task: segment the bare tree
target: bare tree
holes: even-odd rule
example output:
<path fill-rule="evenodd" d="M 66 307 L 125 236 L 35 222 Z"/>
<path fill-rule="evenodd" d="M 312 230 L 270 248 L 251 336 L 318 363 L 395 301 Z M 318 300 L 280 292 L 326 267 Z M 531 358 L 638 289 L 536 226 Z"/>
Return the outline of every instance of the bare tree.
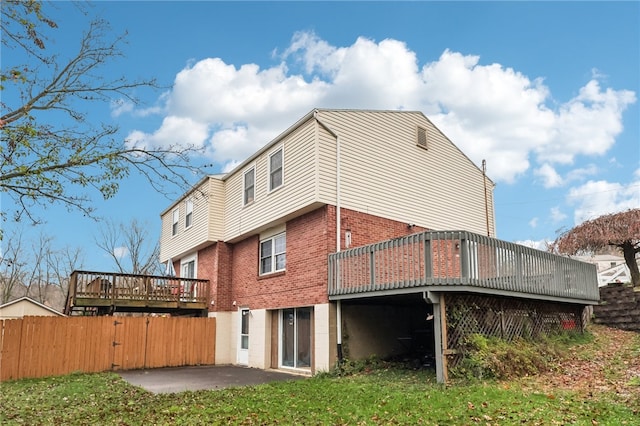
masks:
<path fill-rule="evenodd" d="M 631 274 L 632 282 L 634 287 L 640 287 L 640 274 L 635 255 L 640 251 L 640 209 L 632 209 L 623 212 L 605 215 L 585 222 L 563 233 L 555 242 L 555 247 L 558 252 L 567 254 L 588 253 L 593 253 L 612 245 L 621 251 Z"/>
<path fill-rule="evenodd" d="M 16 230 L 6 239 L 6 243 L 0 255 L 0 304 L 6 303 L 18 297 L 25 295 L 24 283 L 26 276 L 26 266 L 23 247 L 22 233 Z"/>
<path fill-rule="evenodd" d="M 191 176 L 201 172 L 189 163 L 190 155 L 200 151 L 194 147 L 181 145 L 178 140 L 173 146 L 140 146 L 120 138 L 118 126 L 98 122 L 86 112 L 90 106 L 125 100 L 137 104 L 134 92 L 143 88 L 158 89 L 155 80 L 130 80 L 123 76 L 113 77 L 103 74 L 105 65 L 123 55 L 119 47 L 124 41 L 124 35 L 111 40 L 109 25 L 103 20 L 93 20 L 80 39 L 77 54 L 67 59 L 46 50 L 47 33 L 58 29 L 57 23 L 47 18 L 41 1 L 30 0 L 4 0 L 1 6 L 1 21 L 3 64 L 0 76 L 2 95 L 0 121 L 0 190 L 12 198 L 18 207 L 14 215 L 15 221 L 26 215 L 35 224 L 41 220 L 33 214 L 32 206 L 56 203 L 90 216 L 94 212 L 90 194 L 96 191 L 104 198 L 112 197 L 118 190 L 120 181 L 134 172 L 143 175 L 155 190 L 167 194 L 170 187 L 188 188 Z M 24 63 L 16 63 L 16 58 L 24 58 Z"/>
<path fill-rule="evenodd" d="M 50 272 L 48 267 L 47 258 L 52 248 L 52 237 L 40 234 L 39 239 L 31 243 L 31 257 L 26 279 L 24 284 L 27 289 L 27 295 L 32 298 L 42 303 L 46 302 L 47 296 L 51 291 L 52 284 L 50 278 Z"/>
<path fill-rule="evenodd" d="M 66 246 L 64 248 L 50 252 L 47 258 L 48 267 L 51 272 L 52 279 L 57 285 L 65 303 L 68 296 L 71 273 L 77 269 L 82 269 L 84 254 L 80 248 L 73 248 Z M 64 307 L 64 306 L 61 307 L 61 311 Z"/>
<path fill-rule="evenodd" d="M 61 248 L 55 248 L 55 238 L 41 234 L 29 244 L 24 238 L 21 228 L 17 228 L 8 236 L 0 267 L 0 288 L 1 302 L 5 303 L 23 296 L 28 296 L 33 299 L 56 309 L 62 311 L 68 293 L 69 279 L 72 270 L 82 268 L 82 253 L 80 249 L 67 247 Z"/>
<path fill-rule="evenodd" d="M 100 230 L 100 236 L 95 240 L 98 247 L 104 251 L 113 261 L 119 272 L 126 273 L 149 275 L 157 275 L 161 273 L 161 265 L 159 261 L 159 245 L 157 238 L 150 236 L 148 224 L 139 222 L 135 218 L 128 223 L 116 223 L 112 221 L 106 221 Z"/>

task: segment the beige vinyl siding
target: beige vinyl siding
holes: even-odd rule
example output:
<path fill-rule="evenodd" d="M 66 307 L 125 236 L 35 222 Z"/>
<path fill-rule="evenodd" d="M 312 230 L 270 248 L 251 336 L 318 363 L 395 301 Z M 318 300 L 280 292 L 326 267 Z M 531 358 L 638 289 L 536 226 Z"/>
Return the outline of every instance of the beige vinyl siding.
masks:
<path fill-rule="evenodd" d="M 318 117 L 340 136 L 341 150 L 341 201 L 342 207 L 434 229 L 456 229 L 467 230 L 483 234 L 487 233 L 482 172 L 434 126 L 420 112 L 328 111 L 323 110 Z M 427 129 L 428 149 L 417 147 L 417 125 Z M 488 180 L 490 224 L 493 233 L 494 225 L 492 199 L 493 184 Z"/>
<path fill-rule="evenodd" d="M 253 233 L 258 232 L 266 226 L 271 226 L 289 215 L 294 214 L 313 204 L 316 200 L 316 177 L 315 120 L 310 120 L 266 150 L 247 166 L 236 171 L 225 182 L 226 188 L 225 211 L 226 223 L 224 237 L 225 241 L 229 241 L 247 233 Z M 268 192 L 268 167 L 269 155 L 281 147 L 284 149 L 284 164 L 283 185 L 272 192 Z M 243 207 L 243 173 L 255 163 L 255 199 L 253 203 Z"/>
<path fill-rule="evenodd" d="M 208 178 L 202 181 L 199 188 L 209 196 L 194 199 L 194 224 L 189 230 L 184 229 L 185 208 L 184 197 L 162 213 L 161 261 L 178 258 L 217 240 L 232 242 L 249 234 L 256 234 L 324 204 L 336 205 L 336 139 L 332 132 L 340 137 L 341 207 L 438 230 L 467 230 L 487 235 L 487 222 L 482 171 L 475 165 L 420 112 L 333 110 L 316 110 L 322 125 L 310 113 L 228 175 Z M 281 147 L 284 154 L 283 186 L 271 192 L 268 191 L 268 156 Z M 255 167 L 254 203 L 243 206 L 243 174 L 250 167 Z M 493 183 L 487 179 L 487 191 L 490 232 L 495 237 L 495 224 L 493 202 Z M 417 126 L 427 128 L 428 150 L 417 146 Z M 180 209 L 178 236 L 171 237 L 172 212 L 175 206 Z"/>
<path fill-rule="evenodd" d="M 317 126 L 318 150 L 318 158 L 317 162 L 318 174 L 318 200 L 323 203 L 336 205 L 336 147 L 337 143 L 336 138 L 321 126 Z"/>
<path fill-rule="evenodd" d="M 222 234 L 224 219 L 223 215 L 224 183 L 219 179 L 208 177 L 197 188 L 182 198 L 162 215 L 162 223 L 160 251 L 160 261 L 165 263 L 169 258 L 176 260 L 186 254 L 209 243 L 222 239 Z M 193 213 L 192 224 L 189 228 L 185 228 L 186 204 L 187 199 L 193 199 Z M 173 211 L 179 209 L 178 231 L 176 235 L 172 235 Z"/>
<path fill-rule="evenodd" d="M 215 241 L 222 240 L 224 236 L 224 219 L 225 207 L 224 203 L 225 197 L 225 185 L 223 181 L 219 179 L 211 178 L 209 180 L 209 193 L 214 195 L 209 200 L 208 205 L 209 203 L 209 234 L 208 239 L 211 241 Z"/>

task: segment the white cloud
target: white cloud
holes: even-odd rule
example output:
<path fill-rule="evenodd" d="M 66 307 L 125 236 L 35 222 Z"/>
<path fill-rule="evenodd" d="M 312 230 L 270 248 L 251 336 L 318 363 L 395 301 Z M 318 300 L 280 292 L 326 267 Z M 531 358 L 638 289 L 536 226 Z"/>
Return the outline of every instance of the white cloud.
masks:
<path fill-rule="evenodd" d="M 135 107 L 134 103 L 128 100 L 124 99 L 112 100 L 110 104 L 111 113 L 112 117 L 118 117 L 123 114 L 130 113 L 134 111 Z"/>
<path fill-rule="evenodd" d="M 387 39 L 378 42 L 361 36 L 349 46 L 333 46 L 312 32 L 299 32 L 277 58 L 278 63 L 266 68 L 250 63 L 238 67 L 225 63 L 222 58 L 207 58 L 188 65 L 176 75 L 173 88 L 159 100 L 166 115 L 160 128 L 152 133 L 136 131 L 128 135 L 131 143 L 169 145 L 186 143 L 205 148 L 208 156 L 227 170 L 244 159 L 315 107 L 421 110 L 478 165 L 486 158 L 488 175 L 495 181 L 512 182 L 525 174 L 534 162 L 540 162 L 535 171 L 546 187 L 554 187 L 578 177 L 567 175 L 565 180 L 554 170 L 554 164 L 570 164 L 579 156 L 605 154 L 622 130 L 622 112 L 636 99 L 633 92 L 601 87 L 598 73 L 578 91 L 578 96 L 564 103 L 555 100 L 541 78 L 530 78 L 521 72 L 500 64 L 481 64 L 481 57 L 445 50 L 437 60 L 421 65 L 417 54 L 402 41 Z"/>
<path fill-rule="evenodd" d="M 552 188 L 560 186 L 563 184 L 563 179 L 550 164 L 544 163 L 542 166 L 534 170 L 534 175 L 541 177 L 543 181 L 543 186 L 546 188 Z"/>
<path fill-rule="evenodd" d="M 539 218 L 535 217 L 529 221 L 529 226 L 533 228 L 536 228 L 538 223 L 538 219 Z"/>
<path fill-rule="evenodd" d="M 549 242 L 549 241 L 545 239 L 543 240 L 527 240 L 515 241 L 516 244 L 518 244 L 531 248 L 544 251 L 547 251 L 547 249 Z"/>
<path fill-rule="evenodd" d="M 562 222 L 563 220 L 567 218 L 567 215 L 560 210 L 560 208 L 556 206 L 557 207 L 552 207 L 550 210 L 550 214 L 551 220 L 554 224 Z"/>
<path fill-rule="evenodd" d="M 631 104 L 635 102 L 636 98 L 633 92 L 625 90 L 617 91 L 610 89 L 601 90 L 599 82 L 591 79 L 585 86 L 580 89 L 578 96 L 561 106 L 555 120 L 553 137 L 546 144 L 540 145 L 537 149 L 538 156 L 543 161 L 568 164 L 572 164 L 576 155 L 601 155 L 607 152 L 615 142 L 615 138 L 622 130 L 622 112 Z"/>
<path fill-rule="evenodd" d="M 634 208 L 640 208 L 640 171 L 634 172 L 635 180 L 628 184 L 612 183 L 605 181 L 589 181 L 581 186 L 572 188 L 569 192 L 568 199 L 569 203 L 576 206 L 574 212 L 574 226 L 586 221 L 607 214 L 619 212 Z"/>
<path fill-rule="evenodd" d="M 122 259 L 129 256 L 129 250 L 126 246 L 122 246 L 120 247 L 115 247 L 113 251 L 113 255 L 118 259 Z"/>
<path fill-rule="evenodd" d="M 587 176 L 591 176 L 597 174 L 599 170 L 597 166 L 593 164 L 589 164 L 584 167 L 571 170 L 566 176 L 566 182 L 575 181 L 580 181 L 584 180 Z"/>
<path fill-rule="evenodd" d="M 595 165 L 591 164 L 584 167 L 574 169 L 567 172 L 564 178 L 559 174 L 553 166 L 548 163 L 544 163 L 533 171 L 534 175 L 540 177 L 545 188 L 554 188 L 566 185 L 570 182 L 579 181 L 583 181 L 586 177 L 597 174 L 598 169 Z"/>
<path fill-rule="evenodd" d="M 156 147 L 167 148 L 173 146 L 191 147 L 200 148 L 204 147 L 208 133 L 208 125 L 205 123 L 198 122 L 189 117 L 181 116 L 168 116 L 164 118 L 160 128 L 151 134 L 138 131 L 131 132 L 126 138 L 128 146 L 134 147 Z"/>

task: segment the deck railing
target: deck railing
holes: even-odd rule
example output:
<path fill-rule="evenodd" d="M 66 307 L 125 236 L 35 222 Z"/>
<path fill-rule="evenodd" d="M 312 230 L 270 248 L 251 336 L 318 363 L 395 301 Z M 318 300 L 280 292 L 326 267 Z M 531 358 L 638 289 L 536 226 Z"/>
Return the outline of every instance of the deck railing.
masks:
<path fill-rule="evenodd" d="M 464 231 L 427 231 L 421 233 L 342 251 L 329 256 L 329 272 L 328 295 L 334 299 L 365 293 L 408 291 L 416 287 L 439 286 L 454 290 L 458 287 L 474 288 L 489 293 L 542 296 L 566 300 L 597 301 L 599 296 L 596 266 L 516 244 Z"/>
<path fill-rule="evenodd" d="M 193 303 L 206 304 L 209 299 L 209 280 L 200 279 L 145 275 L 128 274 L 108 272 L 75 271 L 71 274 L 69 294 L 70 305 L 76 305 L 81 304 L 83 300 L 101 306 L 125 304 L 133 305 L 137 303 L 141 304 L 178 303 Z"/>

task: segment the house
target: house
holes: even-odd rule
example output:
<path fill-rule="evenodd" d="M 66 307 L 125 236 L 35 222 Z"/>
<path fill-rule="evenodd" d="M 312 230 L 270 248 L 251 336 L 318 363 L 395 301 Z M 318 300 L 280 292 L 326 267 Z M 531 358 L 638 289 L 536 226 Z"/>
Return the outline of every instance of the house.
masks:
<path fill-rule="evenodd" d="M 593 254 L 595 255 L 581 256 L 576 256 L 575 258 L 584 262 L 595 264 L 597 269 L 599 286 L 605 286 L 611 283 L 627 283 L 631 282 L 631 275 L 629 269 L 623 256 L 612 254 Z M 636 262 L 640 264 L 640 258 L 636 256 Z"/>
<path fill-rule="evenodd" d="M 0 320 L 22 318 L 26 316 L 64 316 L 63 314 L 51 308 L 28 297 L 23 297 L 1 305 L 0 306 Z"/>
<path fill-rule="evenodd" d="M 494 183 L 421 112 L 316 109 L 310 112 L 227 174 L 207 176 L 161 213 L 160 261 L 172 263 L 180 278 L 209 279 L 208 315 L 217 318 L 216 362 L 311 373 L 329 369 L 341 357 L 357 358 L 374 354 L 385 357 L 404 356 L 409 353 L 435 357 L 439 379 L 446 377 L 447 343 L 455 344 L 455 335 L 442 326 L 454 308 L 470 294 L 488 302 L 486 313 L 505 309 L 504 297 L 563 307 L 558 311 L 573 322 L 583 306 L 599 298 L 589 282 L 592 270 L 575 261 L 548 254 L 496 240 L 493 193 Z M 493 324 L 503 333 L 538 329 L 520 321 L 499 321 L 498 314 L 482 321 Z M 533 309 L 523 301 L 515 318 L 523 318 L 522 309 Z M 539 325 L 553 323 L 541 312 Z"/>

